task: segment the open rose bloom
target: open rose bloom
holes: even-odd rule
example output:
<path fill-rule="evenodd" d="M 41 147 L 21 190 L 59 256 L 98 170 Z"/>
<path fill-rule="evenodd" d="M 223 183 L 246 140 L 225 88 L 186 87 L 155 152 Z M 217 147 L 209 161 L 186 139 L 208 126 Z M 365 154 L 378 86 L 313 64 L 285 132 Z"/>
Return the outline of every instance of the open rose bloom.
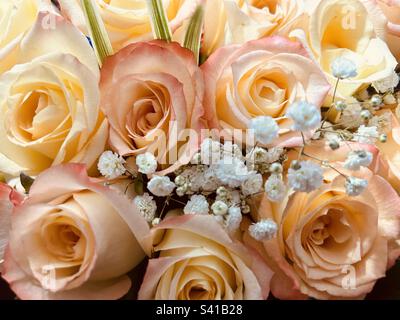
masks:
<path fill-rule="evenodd" d="M 31 300 L 219 300 L 316 299 L 323 300 L 399 299 L 400 211 L 400 0 L 0 0 L 0 298 Z"/>

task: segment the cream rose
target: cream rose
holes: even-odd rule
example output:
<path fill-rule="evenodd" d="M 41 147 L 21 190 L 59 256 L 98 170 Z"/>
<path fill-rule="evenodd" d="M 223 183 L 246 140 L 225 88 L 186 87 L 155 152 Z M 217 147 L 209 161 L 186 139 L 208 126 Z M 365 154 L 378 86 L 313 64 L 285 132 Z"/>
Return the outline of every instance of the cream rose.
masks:
<path fill-rule="evenodd" d="M 139 299 L 188 300 L 230 300 L 253 299 L 265 299 L 269 292 L 269 283 L 272 273 L 256 253 L 248 250 L 241 243 L 233 241 L 212 216 L 185 215 L 177 217 L 169 217 L 153 230 L 154 252 L 159 253 L 159 257 L 150 260 L 139 294 Z"/>
<path fill-rule="evenodd" d="M 22 299 L 116 299 L 121 297 L 129 290 L 131 283 L 126 273 L 138 264 L 145 256 L 142 246 L 138 242 L 145 238 L 149 230 L 147 223 L 138 213 L 130 200 L 121 193 L 104 186 L 102 182 L 88 178 L 85 165 L 69 164 L 51 168 L 44 172 L 37 178 L 30 191 L 29 197 L 21 204 L 16 206 L 12 218 L 9 243 L 5 256 L 3 278 L 9 283 L 12 290 Z"/>
<path fill-rule="evenodd" d="M 387 19 L 388 20 L 387 29 L 388 33 L 387 38 L 387 43 L 392 52 L 399 62 L 400 60 L 400 0 L 375 0 L 378 5 Z"/>
<path fill-rule="evenodd" d="M 240 44 L 274 34 L 275 35 L 287 35 L 304 12 L 304 7 L 303 0 L 227 0 L 213 0 L 207 2 L 205 16 L 204 24 L 203 53 L 208 56 L 217 49 L 222 46 L 229 44 Z"/>
<path fill-rule="evenodd" d="M 332 76 L 331 63 L 339 57 L 344 57 L 352 61 L 356 65 L 358 74 L 356 77 L 340 81 L 337 94 L 347 97 L 355 93 L 361 87 L 390 76 L 398 63 L 391 53 L 384 40 L 378 37 L 385 37 L 385 19 L 377 6 L 370 0 L 318 0 L 309 14 L 308 20 L 305 24 L 304 31 L 295 30 L 290 35 L 302 38 L 308 47 L 310 51 L 327 76 L 332 86 L 336 83 L 336 79 Z"/>
<path fill-rule="evenodd" d="M 102 67 L 101 86 L 102 99 L 101 103 L 102 109 L 106 115 L 110 124 L 110 144 L 115 151 L 124 156 L 150 152 L 156 156 L 159 164 L 161 164 L 159 173 L 163 174 L 171 172 L 180 166 L 189 162 L 193 154 L 197 150 L 200 131 L 204 126 L 202 101 L 204 88 L 202 75 L 190 51 L 181 47 L 176 43 L 168 43 L 161 41 L 132 44 L 107 59 Z M 191 129 L 190 133 L 184 130 Z"/>
<path fill-rule="evenodd" d="M 265 196 L 252 212 L 260 218 L 272 218 L 279 224 L 278 238 L 257 243 L 249 236 L 245 235 L 245 243 L 253 245 L 263 256 L 275 273 L 271 283 L 271 290 L 274 296 L 283 299 L 304 298 L 308 296 L 319 299 L 361 299 L 372 290 L 377 280 L 385 276 L 386 270 L 392 266 L 400 254 L 399 240 L 400 236 L 400 198 L 388 182 L 365 167 L 358 175 L 369 180 L 367 189 L 358 197 L 349 197 L 344 189 L 345 179 L 332 170 L 325 171 L 325 183 L 321 188 L 310 193 L 294 193 L 284 202 L 277 204 L 269 202 Z M 344 173 L 354 175 L 341 168 L 341 161 L 349 151 L 347 146 L 332 153 L 333 157 L 328 159 L 332 161 L 334 166 Z M 317 157 L 328 154 L 327 149 L 320 145 L 305 148 L 307 153 Z M 353 145 L 354 149 L 367 148 L 367 146 Z M 368 150 L 376 154 L 376 150 L 370 147 Z"/>
<path fill-rule="evenodd" d="M 24 170 L 34 175 L 53 165 L 70 162 L 86 163 L 90 169 L 104 149 L 108 133 L 108 123 L 101 113 L 99 104 L 100 96 L 98 87 L 99 71 L 96 58 L 85 37 L 74 27 L 59 16 L 46 12 L 41 12 L 34 26 L 24 38 L 19 47 L 16 56 L 18 64 L 0 77 L 0 172 L 12 175 Z M 49 28 L 45 22 L 50 19 L 54 26 Z"/>
<path fill-rule="evenodd" d="M 129 44 L 135 42 L 153 39 L 151 25 L 147 5 L 147 0 L 138 0 L 134 1 L 130 0 L 95 0 L 109 36 L 114 50 L 117 51 Z M 164 0 L 163 3 L 172 33 L 179 28 L 193 13 L 199 0 Z M 84 29 L 85 23 L 83 14 L 80 5 L 80 0 L 59 0 L 63 15 L 67 17 L 76 25 Z"/>
<path fill-rule="evenodd" d="M 8 1 L 0 1 L 0 25 L 1 29 L 0 42 L 0 74 L 16 63 L 12 53 L 20 42 L 24 33 L 32 27 L 36 20 L 37 15 L 39 11 L 39 0 L 10 0 Z"/>
<path fill-rule="evenodd" d="M 285 115 L 289 106 L 296 101 L 305 100 L 319 107 L 322 103 L 330 87 L 320 69 L 308 56 L 304 48 L 298 43 L 290 41 L 282 37 L 276 36 L 249 42 L 242 46 L 234 45 L 222 48 L 215 52 L 202 66 L 205 76 L 206 89 L 204 102 L 205 110 L 205 115 L 211 128 L 226 129 L 247 129 L 252 118 L 259 116 L 270 116 L 277 120 L 280 127 L 280 138 L 273 144 L 291 144 L 290 139 L 299 135 L 291 131 L 293 123 Z"/>

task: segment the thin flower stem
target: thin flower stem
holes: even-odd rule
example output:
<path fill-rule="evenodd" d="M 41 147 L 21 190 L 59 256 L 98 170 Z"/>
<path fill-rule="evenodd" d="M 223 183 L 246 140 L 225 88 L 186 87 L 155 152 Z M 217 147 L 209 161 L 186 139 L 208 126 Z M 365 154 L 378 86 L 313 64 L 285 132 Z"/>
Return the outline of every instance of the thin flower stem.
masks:
<path fill-rule="evenodd" d="M 165 201 L 161 212 L 159 217 L 161 220 L 164 216 L 165 210 L 167 206 L 168 205 L 171 198 L 171 196 L 168 196 Z"/>
<path fill-rule="evenodd" d="M 302 155 L 303 155 L 304 150 L 306 146 L 306 141 L 303 133 L 301 130 L 301 135 L 303 143 L 303 146 L 302 146 L 297 160 L 299 161 L 300 160 Z"/>
<path fill-rule="evenodd" d="M 302 155 L 303 155 L 311 159 L 315 160 L 319 162 L 321 162 L 321 164 L 325 162 L 325 160 L 322 160 L 318 158 L 307 154 L 303 152 Z M 329 164 L 326 165 L 326 166 L 335 171 L 339 174 L 347 179 L 348 177 L 337 169 L 331 165 Z"/>
<path fill-rule="evenodd" d="M 334 90 L 332 99 L 332 103 L 330 107 L 324 117 L 324 119 L 321 125 L 321 127 L 322 129 L 325 123 L 329 117 L 330 113 L 334 107 L 335 99 L 336 99 L 336 95 L 338 87 L 340 80 L 340 78 L 337 78 Z"/>
<path fill-rule="evenodd" d="M 170 198 L 170 200 L 180 204 L 184 206 L 186 206 L 186 203 L 183 202 L 179 200 L 172 198 Z"/>

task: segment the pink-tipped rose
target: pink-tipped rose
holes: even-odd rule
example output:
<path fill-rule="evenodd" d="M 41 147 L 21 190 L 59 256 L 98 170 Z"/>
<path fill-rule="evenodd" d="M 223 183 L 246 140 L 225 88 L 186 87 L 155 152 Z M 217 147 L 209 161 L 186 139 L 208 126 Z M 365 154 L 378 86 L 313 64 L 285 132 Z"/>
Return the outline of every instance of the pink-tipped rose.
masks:
<path fill-rule="evenodd" d="M 176 217 L 170 217 L 154 229 L 153 237 L 154 251 L 159 253 L 159 257 L 150 260 L 144 280 L 139 293 L 139 299 L 192 300 L 230 300 L 253 299 L 266 299 L 269 292 L 269 284 L 272 274 L 270 270 L 262 261 L 256 252 L 245 248 L 242 244 L 232 240 L 212 216 L 185 215 Z"/>
<path fill-rule="evenodd" d="M 295 101 L 304 100 L 319 107 L 323 102 L 330 87 L 319 67 L 308 56 L 302 45 L 282 37 L 275 36 L 249 42 L 243 45 L 233 45 L 219 49 L 210 57 L 202 67 L 204 72 L 206 85 L 204 106 L 207 119 L 210 127 L 220 129 L 240 129 L 244 130 L 248 128 L 250 120 L 258 116 L 270 116 L 276 120 L 280 127 L 280 138 L 273 144 L 291 144 L 290 140 L 294 135 L 291 129 L 293 123 L 285 116 L 288 108 Z"/>
<path fill-rule="evenodd" d="M 267 241 L 257 242 L 248 235 L 245 235 L 245 242 L 258 249 L 271 268 L 275 273 L 271 281 L 271 292 L 280 299 L 294 299 L 310 297 L 321 299 L 362 299 L 372 290 L 377 280 L 385 276 L 386 270 L 392 266 L 400 254 L 400 198 L 388 182 L 380 176 L 376 175 L 368 168 L 363 168 L 359 171 L 348 172 L 342 167 L 343 161 L 350 150 L 348 145 L 344 145 L 337 151 L 329 153 L 329 148 L 318 143 L 304 148 L 308 155 L 329 160 L 331 165 L 343 173 L 368 180 L 368 186 L 362 194 L 356 197 L 347 195 L 345 188 L 345 178 L 333 170 L 326 169 L 324 176 L 325 182 L 321 188 L 310 193 L 293 193 L 283 203 L 272 203 L 264 196 L 252 213 L 263 219 L 271 218 L 275 220 L 279 227 L 278 238 Z M 365 149 L 377 157 L 377 148 L 365 145 L 351 144 L 352 150 Z M 376 161 L 369 166 L 374 169 Z"/>
<path fill-rule="evenodd" d="M 136 155 L 147 151 L 155 154 L 160 165 L 160 174 L 165 174 L 171 172 L 181 165 L 189 162 L 192 154 L 196 151 L 198 144 L 197 135 L 204 126 L 202 118 L 203 114 L 202 100 L 204 87 L 202 74 L 195 61 L 192 53 L 176 43 L 168 43 L 161 41 L 153 41 L 145 43 L 136 43 L 128 46 L 106 60 L 102 70 L 101 85 L 102 98 L 101 102 L 102 108 L 110 123 L 110 143 L 113 149 L 123 156 Z M 190 133 L 184 130 L 190 128 Z"/>
<path fill-rule="evenodd" d="M 11 216 L 14 206 L 20 204 L 23 200 L 23 196 L 6 184 L 0 183 L 0 274 L 2 270 L 2 262 L 4 258 L 4 253 L 8 242 L 10 226 L 11 226 Z"/>
<path fill-rule="evenodd" d="M 131 281 L 125 274 L 135 267 L 145 256 L 143 246 L 139 242 L 146 237 L 149 230 L 147 223 L 138 213 L 132 202 L 123 195 L 88 177 L 85 165 L 71 164 L 51 168 L 39 175 L 32 187 L 29 196 L 23 203 L 16 206 L 13 213 L 8 247 L 5 253 L 3 271 L 2 275 L 20 299 L 116 299 L 121 297 L 130 289 Z"/>

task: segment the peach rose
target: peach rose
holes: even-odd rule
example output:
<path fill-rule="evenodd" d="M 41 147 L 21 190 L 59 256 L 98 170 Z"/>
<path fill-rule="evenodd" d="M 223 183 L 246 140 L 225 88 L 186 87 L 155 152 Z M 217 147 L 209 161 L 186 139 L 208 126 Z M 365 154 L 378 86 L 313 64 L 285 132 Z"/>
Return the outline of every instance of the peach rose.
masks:
<path fill-rule="evenodd" d="M 344 57 L 354 62 L 357 68 L 358 75 L 356 77 L 340 81 L 338 89 L 338 94 L 345 97 L 353 95 L 360 87 L 385 78 L 392 74 L 397 64 L 396 60 L 391 53 L 384 40 L 379 38 L 385 36 L 385 25 L 386 21 L 378 7 L 370 0 L 319 0 L 314 4 L 307 22 L 305 22 L 304 31 L 295 30 L 290 35 L 300 38 L 312 54 L 327 76 L 332 87 L 336 81 L 332 74 L 331 67 L 332 62 L 339 57 Z"/>
<path fill-rule="evenodd" d="M 240 44 L 274 34 L 275 35 L 287 35 L 298 19 L 304 12 L 304 7 L 303 0 L 276 0 L 272 1 L 266 0 L 213 0 L 207 2 L 205 16 L 204 24 L 203 53 L 208 56 L 217 49 L 222 46 L 229 44 Z"/>
<path fill-rule="evenodd" d="M 122 194 L 104 186 L 101 182 L 89 178 L 84 165 L 70 164 L 50 168 L 38 177 L 32 187 L 28 198 L 14 209 L 11 226 L 9 245 L 5 255 L 3 278 L 9 283 L 12 290 L 22 299 L 116 299 L 121 297 L 130 289 L 131 281 L 125 274 L 136 266 L 146 255 L 138 241 L 145 238 L 149 231 L 148 225 L 135 209 L 131 201 Z"/>
<path fill-rule="evenodd" d="M 53 165 L 70 162 L 86 163 L 90 169 L 104 149 L 108 133 L 108 123 L 101 113 L 99 104 L 100 96 L 98 87 L 99 71 L 96 58 L 87 40 L 76 28 L 59 16 L 46 12 L 41 12 L 34 26 L 24 38 L 17 50 L 15 58 L 20 63 L 4 74 L 0 78 L 0 171 L 13 176 L 23 170 L 35 175 Z M 54 25 L 50 28 L 45 22 L 50 19 Z"/>
<path fill-rule="evenodd" d="M 392 52 L 399 62 L 400 60 L 400 0 L 375 0 L 378 5 L 387 19 L 388 20 L 387 29 L 388 33 L 387 38 L 387 43 Z"/>
<path fill-rule="evenodd" d="M 150 260 L 139 294 L 139 299 L 188 300 L 230 300 L 253 299 L 265 299 L 269 292 L 269 283 L 272 273 L 262 261 L 255 251 L 251 251 L 238 242 L 232 240 L 212 216 L 185 215 L 176 217 L 169 217 L 153 230 L 154 251 L 159 253 L 159 257 Z"/>
<path fill-rule="evenodd" d="M 290 41 L 282 37 L 276 36 L 248 42 L 242 46 L 234 45 L 222 48 L 215 52 L 202 67 L 205 75 L 206 88 L 204 105 L 206 117 L 211 128 L 226 129 L 247 129 L 252 118 L 264 115 L 273 117 L 279 123 L 281 136 L 275 144 L 290 144 L 290 138 L 299 134 L 291 131 L 293 122 L 285 116 L 288 106 L 298 100 L 305 100 L 319 107 L 322 103 L 330 87 L 320 69 L 308 56 L 304 48 L 298 43 Z"/>
<path fill-rule="evenodd" d="M 0 183 L 0 272 L 1 274 L 4 254 L 8 241 L 11 222 L 11 216 L 14 206 L 20 204 L 23 200 L 23 196 L 6 184 Z"/>
<path fill-rule="evenodd" d="M 386 270 L 392 266 L 400 254 L 400 198 L 388 182 L 365 167 L 358 175 L 369 180 L 368 188 L 360 196 L 351 197 L 346 194 L 344 186 L 346 180 L 334 170 L 326 170 L 324 186 L 310 193 L 292 193 L 284 203 L 272 203 L 264 196 L 254 212 L 260 218 L 272 218 L 279 224 L 278 238 L 258 243 L 246 234 L 244 242 L 259 250 L 275 274 L 271 282 L 271 290 L 274 296 L 283 299 L 300 299 L 308 296 L 320 299 L 361 299 L 372 290 L 377 280 L 385 276 Z M 328 157 L 336 168 L 344 173 L 349 174 L 339 166 L 347 147 L 343 147 L 338 151 L 332 152 L 333 158 Z M 318 157 L 322 154 L 329 155 L 320 144 L 305 150 L 309 154 Z M 371 147 L 370 151 L 376 156 L 377 150 Z M 352 144 L 357 149 L 368 147 Z"/>
<path fill-rule="evenodd" d="M 115 51 L 119 50 L 131 43 L 153 39 L 150 19 L 147 5 L 147 0 L 96 0 L 94 1 L 98 6 L 99 10 L 112 44 Z M 172 33 L 182 25 L 186 19 L 190 18 L 200 0 L 169 0 L 163 3 Z M 61 6 L 61 11 L 63 15 L 67 17 L 76 25 L 85 31 L 85 21 L 80 4 L 80 0 L 58 0 Z"/>
<path fill-rule="evenodd" d="M 387 142 L 383 143 L 378 142 L 377 145 L 380 151 L 379 160 L 379 169 L 378 173 L 391 183 L 398 193 L 400 193 L 400 124 L 398 119 L 396 115 L 391 111 L 385 110 L 384 113 L 389 113 L 391 116 L 391 125 L 387 127 L 390 129 L 387 133 Z"/>
<path fill-rule="evenodd" d="M 131 44 L 106 60 L 103 66 L 101 78 L 102 108 L 107 117 L 110 124 L 110 143 L 113 149 L 121 155 L 134 155 L 148 151 L 156 155 L 159 163 L 163 165 L 159 174 L 165 174 L 171 172 L 183 164 L 188 163 L 197 148 L 198 142 L 195 134 L 191 134 L 187 137 L 184 129 L 190 128 L 194 133 L 199 133 L 204 126 L 202 118 L 203 114 L 202 102 L 204 86 L 202 75 L 190 51 L 181 47 L 176 43 L 168 43 L 161 41 L 150 41 L 152 42 Z"/>

